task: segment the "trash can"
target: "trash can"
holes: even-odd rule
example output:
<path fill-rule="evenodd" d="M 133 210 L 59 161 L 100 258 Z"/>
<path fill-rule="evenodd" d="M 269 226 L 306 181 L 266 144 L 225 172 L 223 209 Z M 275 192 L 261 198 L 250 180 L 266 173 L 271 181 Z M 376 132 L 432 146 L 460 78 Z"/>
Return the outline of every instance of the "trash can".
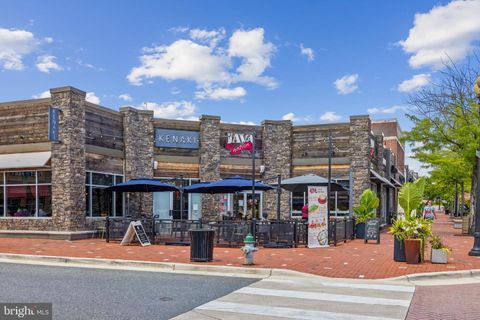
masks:
<path fill-rule="evenodd" d="M 191 245 L 190 248 L 190 261 L 195 262 L 208 262 L 213 260 L 213 253 L 214 235 L 215 231 L 212 229 L 197 228 L 199 229 L 190 229 L 189 232 Z"/>

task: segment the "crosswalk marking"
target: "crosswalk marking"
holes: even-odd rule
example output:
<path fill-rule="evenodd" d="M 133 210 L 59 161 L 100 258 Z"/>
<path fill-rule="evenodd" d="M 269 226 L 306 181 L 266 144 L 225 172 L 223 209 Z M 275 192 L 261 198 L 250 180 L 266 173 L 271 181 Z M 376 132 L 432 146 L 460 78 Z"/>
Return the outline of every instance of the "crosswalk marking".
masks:
<path fill-rule="evenodd" d="M 308 310 L 295 308 L 277 307 L 273 307 L 260 305 L 235 303 L 219 301 L 212 301 L 195 309 L 201 310 L 220 311 L 256 315 L 274 317 L 279 317 L 296 319 L 315 320 L 321 319 L 324 320 L 397 320 L 392 318 L 359 315 L 320 311 L 314 310 Z M 244 315 L 238 318 L 243 319 Z"/>
<path fill-rule="evenodd" d="M 405 319 L 414 291 L 414 286 L 407 284 L 396 285 L 390 282 L 351 280 L 339 280 L 310 277 L 288 277 L 274 276 L 235 291 L 230 294 L 200 306 L 191 311 L 176 317 L 175 320 L 221 319 L 230 320 L 244 319 L 259 320 L 287 319 L 364 320 L 394 320 Z"/>
<path fill-rule="evenodd" d="M 413 286 L 396 285 L 374 284 L 368 284 L 349 282 L 344 282 L 320 281 L 314 283 L 328 287 L 350 288 L 367 289 L 387 291 L 413 293 L 415 289 Z M 295 282 L 294 280 L 286 279 L 276 279 L 268 278 L 261 281 L 266 282 L 270 282 L 287 283 L 294 284 Z"/>
<path fill-rule="evenodd" d="M 238 293 L 260 295 L 283 297 L 296 298 L 314 300 L 332 301 L 376 305 L 387 305 L 408 307 L 411 300 L 391 299 L 347 295 L 323 293 L 319 292 L 299 291 L 287 290 L 267 289 L 252 287 L 246 287 L 238 290 L 235 292 Z"/>

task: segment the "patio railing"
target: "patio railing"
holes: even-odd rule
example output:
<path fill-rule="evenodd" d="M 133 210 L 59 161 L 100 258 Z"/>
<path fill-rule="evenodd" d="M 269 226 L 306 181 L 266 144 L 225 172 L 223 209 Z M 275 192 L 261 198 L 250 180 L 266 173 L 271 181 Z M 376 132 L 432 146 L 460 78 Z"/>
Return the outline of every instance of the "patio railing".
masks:
<path fill-rule="evenodd" d="M 289 247 L 306 246 L 308 242 L 308 224 L 301 220 L 222 220 L 210 222 L 204 222 L 200 220 L 184 220 L 149 218 L 136 219 L 140 220 L 152 243 L 165 244 L 189 244 L 189 236 L 188 231 L 193 228 L 203 227 L 215 230 L 215 236 L 214 245 L 218 246 L 237 247 L 242 246 L 245 238 L 248 233 L 254 234 L 257 245 L 268 247 Z M 354 238 L 355 222 L 353 218 L 332 218 L 329 227 L 329 243 L 335 245 L 341 242 L 345 242 Z M 128 218 L 107 218 L 105 222 L 105 230 L 106 241 L 118 241 L 122 239 L 132 219 Z"/>

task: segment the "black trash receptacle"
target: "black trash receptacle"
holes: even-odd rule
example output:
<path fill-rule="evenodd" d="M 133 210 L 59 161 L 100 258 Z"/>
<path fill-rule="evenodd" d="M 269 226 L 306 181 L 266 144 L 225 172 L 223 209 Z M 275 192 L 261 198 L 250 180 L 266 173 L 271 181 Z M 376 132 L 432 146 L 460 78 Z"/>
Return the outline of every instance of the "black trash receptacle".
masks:
<path fill-rule="evenodd" d="M 212 229 L 203 229 L 190 229 L 189 231 L 191 244 L 190 249 L 190 260 L 193 262 L 208 262 L 213 260 L 213 255 L 214 235 L 215 231 Z"/>

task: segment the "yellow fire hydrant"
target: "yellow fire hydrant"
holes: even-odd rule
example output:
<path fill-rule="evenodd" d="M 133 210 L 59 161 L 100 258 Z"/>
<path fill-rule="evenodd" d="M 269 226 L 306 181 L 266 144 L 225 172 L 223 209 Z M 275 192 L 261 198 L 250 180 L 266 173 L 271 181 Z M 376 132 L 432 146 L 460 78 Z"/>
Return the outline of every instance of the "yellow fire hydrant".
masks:
<path fill-rule="evenodd" d="M 254 252 L 258 250 L 255 246 L 255 240 L 253 236 L 249 233 L 244 240 L 244 245 L 241 249 L 244 255 L 245 259 L 244 264 L 247 265 L 253 265 L 254 263 Z"/>

